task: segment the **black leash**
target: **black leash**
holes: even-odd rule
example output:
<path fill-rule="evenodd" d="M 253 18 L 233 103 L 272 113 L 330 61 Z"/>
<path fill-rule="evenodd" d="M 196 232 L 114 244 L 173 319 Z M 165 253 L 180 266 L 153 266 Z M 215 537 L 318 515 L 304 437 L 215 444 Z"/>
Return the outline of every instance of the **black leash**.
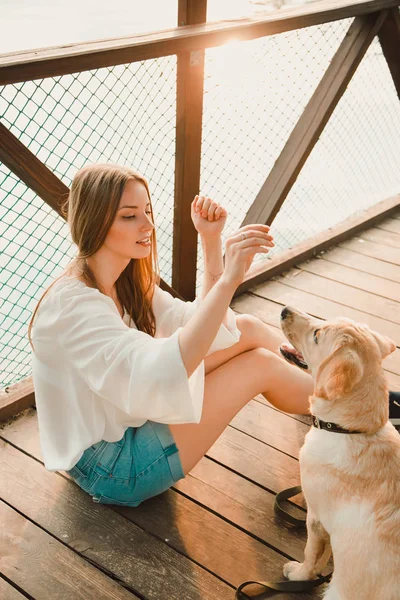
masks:
<path fill-rule="evenodd" d="M 294 593 L 308 591 L 325 583 L 331 580 L 332 572 L 325 576 L 319 575 L 317 579 L 306 581 L 283 581 L 279 582 L 247 581 L 241 584 L 237 589 L 235 595 L 235 600 L 261 600 L 275 594 L 271 594 L 267 591 L 255 596 L 249 596 L 242 591 L 246 587 L 250 585 L 257 585 L 263 587 L 272 592 L 290 592 Z M 295 517 L 281 507 L 280 503 L 300 493 L 302 490 L 301 486 L 297 486 L 282 491 L 276 495 L 274 505 L 274 511 L 276 515 L 283 520 L 295 526 L 304 528 L 306 525 L 306 519 L 300 519 Z"/>

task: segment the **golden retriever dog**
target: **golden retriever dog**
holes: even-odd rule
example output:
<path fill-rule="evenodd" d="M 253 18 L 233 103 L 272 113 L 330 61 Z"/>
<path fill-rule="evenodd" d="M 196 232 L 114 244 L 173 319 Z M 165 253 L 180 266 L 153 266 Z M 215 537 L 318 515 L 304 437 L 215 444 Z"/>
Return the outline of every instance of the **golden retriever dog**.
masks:
<path fill-rule="evenodd" d="M 344 318 L 329 322 L 313 318 L 291 307 L 285 307 L 281 314 L 281 327 L 290 344 L 282 344 L 281 351 L 286 358 L 311 372 L 314 382 L 314 391 L 310 399 L 310 409 L 313 416 L 313 425 L 307 434 L 300 455 L 301 484 L 307 504 L 307 540 L 304 563 L 290 562 L 284 565 L 284 575 L 291 580 L 309 580 L 320 574 L 333 553 L 334 569 L 333 576 L 323 600 L 400 600 L 400 435 L 388 419 L 388 392 L 381 361 L 395 350 L 395 343 L 366 326 Z"/>

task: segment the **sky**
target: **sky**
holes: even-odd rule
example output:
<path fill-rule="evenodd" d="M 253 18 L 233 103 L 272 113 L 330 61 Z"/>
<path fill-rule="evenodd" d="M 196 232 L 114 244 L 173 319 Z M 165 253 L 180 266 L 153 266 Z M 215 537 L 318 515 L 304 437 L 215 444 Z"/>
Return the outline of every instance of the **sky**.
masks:
<path fill-rule="evenodd" d="M 0 54 L 36 48 L 130 35 L 174 27 L 177 25 L 178 0 L 103 0 L 10 0 L 0 0 Z M 208 0 L 208 21 L 234 19 L 253 15 L 267 11 L 274 11 L 300 4 L 304 4 L 313 0 Z"/>

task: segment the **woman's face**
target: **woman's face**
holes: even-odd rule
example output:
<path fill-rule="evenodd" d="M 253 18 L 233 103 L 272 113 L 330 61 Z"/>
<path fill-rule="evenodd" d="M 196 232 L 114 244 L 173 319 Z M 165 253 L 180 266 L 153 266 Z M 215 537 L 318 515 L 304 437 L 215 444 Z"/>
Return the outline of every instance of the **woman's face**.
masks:
<path fill-rule="evenodd" d="M 145 186 L 139 180 L 129 180 L 124 189 L 114 221 L 108 233 L 104 244 L 108 250 L 124 258 L 145 258 L 151 253 L 151 236 L 154 226 L 151 217 L 151 210 L 149 198 Z"/>

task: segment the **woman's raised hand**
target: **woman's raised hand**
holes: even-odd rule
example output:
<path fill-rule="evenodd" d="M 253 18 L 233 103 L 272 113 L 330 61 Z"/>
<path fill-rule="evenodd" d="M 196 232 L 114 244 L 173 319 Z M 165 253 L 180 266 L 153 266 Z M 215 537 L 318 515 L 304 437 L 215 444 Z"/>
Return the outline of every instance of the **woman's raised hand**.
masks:
<path fill-rule="evenodd" d="M 273 237 L 269 233 L 269 226 L 261 224 L 250 224 L 241 228 L 236 232 L 228 237 L 226 241 L 225 262 L 225 267 L 223 279 L 238 286 L 243 282 L 245 275 L 249 268 L 256 253 L 268 253 L 270 248 L 274 246 Z"/>
<path fill-rule="evenodd" d="M 191 217 L 196 230 L 204 239 L 205 237 L 212 238 L 210 237 L 220 236 L 225 225 L 227 217 L 227 211 L 220 205 L 207 196 L 201 195 L 196 195 L 191 205 Z"/>

